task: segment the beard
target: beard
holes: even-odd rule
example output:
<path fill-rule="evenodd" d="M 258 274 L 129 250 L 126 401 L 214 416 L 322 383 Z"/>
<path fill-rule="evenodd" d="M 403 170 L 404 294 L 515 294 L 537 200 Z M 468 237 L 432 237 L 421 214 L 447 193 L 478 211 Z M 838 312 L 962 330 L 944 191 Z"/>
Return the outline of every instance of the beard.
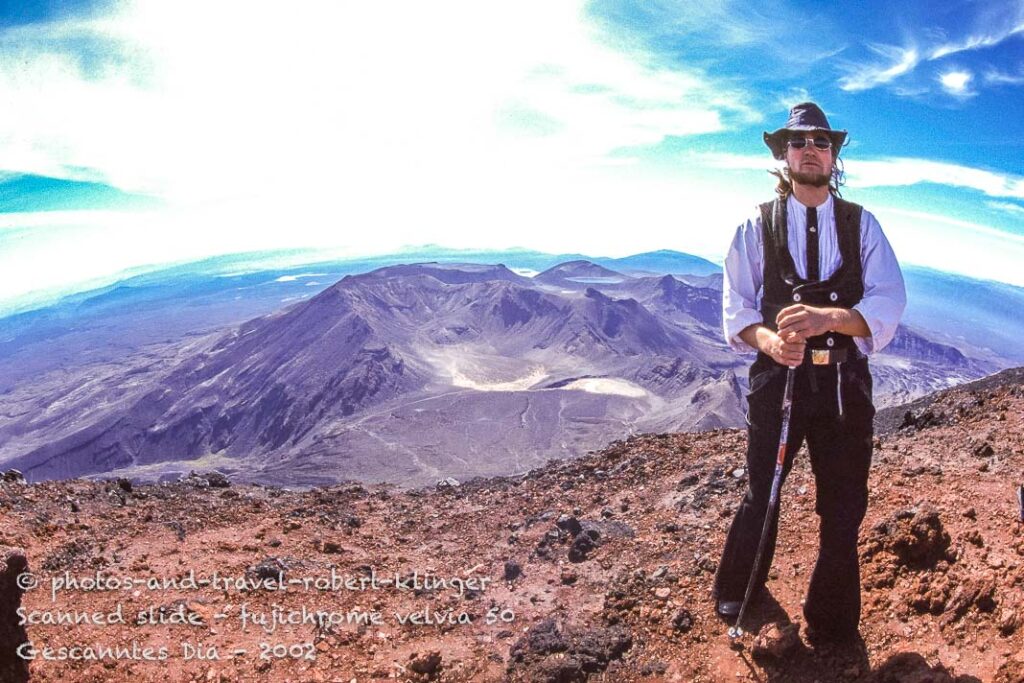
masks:
<path fill-rule="evenodd" d="M 789 174 L 791 181 L 804 185 L 815 187 L 827 187 L 831 178 L 831 173 L 820 173 L 798 172 L 789 169 Z"/>

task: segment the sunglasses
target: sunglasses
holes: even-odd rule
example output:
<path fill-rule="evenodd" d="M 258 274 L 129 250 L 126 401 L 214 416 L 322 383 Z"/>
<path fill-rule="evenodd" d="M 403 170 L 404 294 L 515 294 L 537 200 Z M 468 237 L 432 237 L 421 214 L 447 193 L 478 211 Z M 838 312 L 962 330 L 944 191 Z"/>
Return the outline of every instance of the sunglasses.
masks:
<path fill-rule="evenodd" d="M 808 138 L 802 137 L 796 137 L 789 140 L 788 145 L 795 149 L 804 149 L 810 140 L 816 148 L 820 150 L 826 150 L 832 148 L 832 142 L 827 136 L 815 136 L 812 141 Z"/>

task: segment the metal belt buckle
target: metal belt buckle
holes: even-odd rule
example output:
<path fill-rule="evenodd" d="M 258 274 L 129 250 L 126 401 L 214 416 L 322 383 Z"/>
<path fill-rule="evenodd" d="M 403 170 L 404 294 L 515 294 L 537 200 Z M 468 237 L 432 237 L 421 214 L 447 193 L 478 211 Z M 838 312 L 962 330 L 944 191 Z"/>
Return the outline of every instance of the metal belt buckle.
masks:
<path fill-rule="evenodd" d="M 811 349 L 811 356 L 812 364 L 817 365 L 828 365 L 830 360 L 830 350 L 826 349 Z"/>

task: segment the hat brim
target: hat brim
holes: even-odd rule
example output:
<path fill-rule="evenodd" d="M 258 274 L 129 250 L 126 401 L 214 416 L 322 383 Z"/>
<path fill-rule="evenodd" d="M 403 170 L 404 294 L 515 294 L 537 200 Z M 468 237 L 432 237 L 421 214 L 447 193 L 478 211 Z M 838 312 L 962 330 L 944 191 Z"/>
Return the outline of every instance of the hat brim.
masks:
<path fill-rule="evenodd" d="M 792 128 L 781 128 L 771 133 L 764 131 L 763 136 L 765 143 L 771 151 L 776 160 L 785 160 L 787 142 L 793 132 L 801 132 L 820 131 L 826 133 L 832 141 L 833 147 L 837 155 L 845 143 L 848 132 L 844 130 L 833 130 L 810 126 L 796 126 Z"/>

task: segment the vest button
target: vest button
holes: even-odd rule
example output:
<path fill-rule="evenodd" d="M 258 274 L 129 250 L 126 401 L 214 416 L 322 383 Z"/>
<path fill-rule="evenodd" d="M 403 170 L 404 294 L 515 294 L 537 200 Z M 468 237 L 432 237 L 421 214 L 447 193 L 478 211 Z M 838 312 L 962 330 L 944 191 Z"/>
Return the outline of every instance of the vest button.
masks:
<path fill-rule="evenodd" d="M 836 292 L 831 292 L 829 297 L 832 302 L 834 302 L 838 300 L 838 296 Z"/>
<path fill-rule="evenodd" d="M 829 336 L 826 340 L 826 345 L 829 347 L 833 347 L 835 342 L 833 338 Z"/>
<path fill-rule="evenodd" d="M 798 293 L 794 293 L 792 299 L 793 297 L 793 301 L 798 302 L 801 300 L 801 295 Z"/>

